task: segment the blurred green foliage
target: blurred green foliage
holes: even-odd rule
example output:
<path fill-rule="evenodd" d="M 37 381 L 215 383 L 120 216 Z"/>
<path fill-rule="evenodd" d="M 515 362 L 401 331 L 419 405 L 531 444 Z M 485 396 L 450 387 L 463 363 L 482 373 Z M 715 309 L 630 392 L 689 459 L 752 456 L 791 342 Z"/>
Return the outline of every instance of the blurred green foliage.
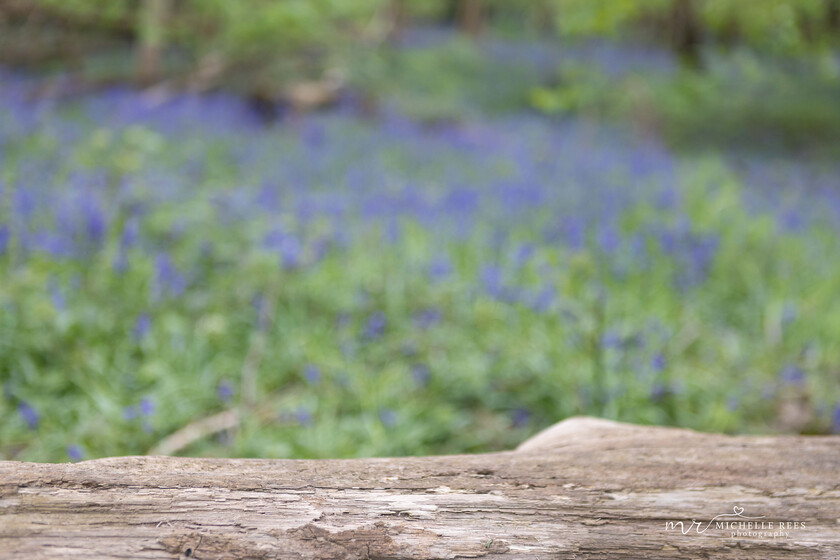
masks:
<path fill-rule="evenodd" d="M 575 36 L 606 35 L 614 36 L 627 31 L 628 27 L 652 21 L 667 35 L 669 28 L 684 23 L 676 20 L 691 17 L 711 36 L 726 37 L 731 36 L 758 47 L 776 50 L 796 51 L 824 46 L 833 41 L 836 45 L 838 29 L 830 16 L 832 10 L 837 8 L 836 0 L 554 0 L 557 28 L 563 34 Z"/>
<path fill-rule="evenodd" d="M 669 43 L 678 50 L 686 48 L 685 40 L 731 44 L 747 44 L 765 49 L 795 53 L 836 45 L 840 28 L 840 6 L 836 0 L 544 0 L 529 2 L 506 2 L 498 0 L 439 0 L 428 2 L 412 0 L 285 0 L 278 2 L 258 0 L 223 1 L 217 0 L 21 0 L 31 11 L 44 10 L 71 28 L 88 20 L 95 21 L 102 32 L 110 26 L 148 42 L 167 42 L 172 49 L 190 52 L 195 64 L 210 53 L 236 65 L 293 55 L 302 57 L 316 69 L 325 59 L 346 54 L 349 45 L 376 45 L 393 38 L 406 26 L 426 22 L 459 21 L 468 2 L 477 10 L 473 16 L 500 30 L 518 30 L 519 34 L 544 31 L 572 37 L 644 35 Z"/>
<path fill-rule="evenodd" d="M 648 242 L 653 256 L 649 270 L 614 267 L 591 238 L 578 249 L 540 242 L 533 260 L 510 273 L 528 290 L 536 287 L 548 265 L 560 300 L 549 314 L 482 294 L 476 280 L 502 249 L 488 249 L 489 230 L 444 245 L 416 221 L 402 221 L 398 245 L 374 229 L 350 248 L 327 251 L 316 267 L 287 268 L 261 242 L 276 224 L 263 215 L 231 229 L 219 229 L 233 185 L 251 197 L 283 153 L 289 190 L 313 169 L 330 171 L 311 186 L 333 197 L 346 177 L 347 161 L 378 169 L 386 198 L 406 183 L 434 194 L 449 186 L 441 168 L 465 178 L 506 176 L 536 152 L 548 163 L 560 156 L 545 142 L 524 145 L 518 157 L 444 166 L 445 157 L 422 143 L 373 144 L 370 124 L 340 122 L 332 132 L 347 152 L 329 156 L 322 140 L 303 137 L 296 128 L 249 129 L 234 136 L 169 138 L 145 126 L 117 127 L 73 119 L 72 112 L 28 137 L 11 132 L 4 138 L 0 218 L 13 223 L 12 206 L 29 186 L 60 186 L 75 176 L 104 172 L 112 203 L 127 179 L 135 180 L 144 210 L 140 227 L 152 247 L 169 251 L 174 262 L 200 279 L 181 297 L 149 303 L 161 266 L 152 252 L 132 249 L 129 272 L 115 273 L 128 212 L 124 207 L 110 214 L 102 249 L 84 260 L 60 260 L 37 252 L 24 262 L 23 249 L 10 233 L 0 256 L 0 369 L 4 393 L 0 403 L 0 456 L 40 460 L 63 460 L 69 445 L 82 445 L 89 456 L 147 452 L 161 438 L 198 419 L 241 404 L 240 374 L 257 341 L 266 345 L 258 381 L 259 407 L 233 438 L 197 441 L 187 453 L 279 457 L 321 457 L 479 451 L 512 447 L 532 431 L 571 414 L 589 413 L 627 420 L 727 431 L 766 431 L 784 403 L 806 398 L 811 421 L 799 430 L 828 432 L 830 410 L 837 405 L 840 327 L 835 286 L 840 282 L 837 231 L 818 221 L 788 233 L 773 216 L 746 209 L 744 184 L 717 156 L 679 162 L 681 215 L 666 216 L 653 202 L 637 204 L 621 215 L 617 228 L 623 237 L 690 222 L 692 236 L 713 236 L 721 242 L 706 282 L 689 292 L 674 286 L 680 263 Z M 832 154 L 840 148 L 840 64 L 832 50 L 838 37 L 835 0 L 592 0 L 488 1 L 480 4 L 492 28 L 485 38 L 452 37 L 427 44 L 398 29 L 396 11 L 417 22 L 457 21 L 459 2 L 396 0 L 31 0 L 65 26 L 129 35 L 128 46 L 163 47 L 162 77 L 218 72 L 214 85 L 245 91 L 321 76 L 326 68 L 346 68 L 350 85 L 400 114 L 434 124 L 533 110 L 562 120 L 573 115 L 629 121 L 680 146 L 760 148 L 809 146 Z M 580 37 L 657 40 L 675 49 L 700 48 L 703 64 L 615 72 L 569 53 Z M 548 64 L 530 64 L 530 55 L 502 57 L 491 40 L 501 34 L 549 36 Z M 172 176 L 188 178 L 189 188 L 161 204 L 151 193 Z M 428 282 L 424 270 L 443 251 L 451 258 L 453 270 L 443 282 Z M 275 322 L 262 328 L 254 300 L 274 293 Z M 366 320 L 383 312 L 388 326 L 376 340 L 365 339 Z M 125 78 L 127 56 L 108 51 L 107 71 Z M 513 230 L 508 252 L 531 239 L 534 221 Z M 18 173 L 57 164 L 58 170 L 42 184 Z M 807 380 L 779 380 L 783 363 L 807 369 Z M 433 328 L 418 329 L 416 316 L 433 308 L 441 313 Z M 476 154 L 499 141 L 478 124 Z M 528 178 L 564 190 L 578 177 Z M 286 207 L 273 217 L 297 227 L 303 220 Z M 252 154 L 240 150 L 245 136 L 260 138 Z M 468 153 L 476 140 L 466 137 L 459 148 Z M 318 235 L 333 226 L 317 221 Z M 305 372 L 316 364 L 318 382 Z M 218 106 L 201 116 L 212 121 Z"/>

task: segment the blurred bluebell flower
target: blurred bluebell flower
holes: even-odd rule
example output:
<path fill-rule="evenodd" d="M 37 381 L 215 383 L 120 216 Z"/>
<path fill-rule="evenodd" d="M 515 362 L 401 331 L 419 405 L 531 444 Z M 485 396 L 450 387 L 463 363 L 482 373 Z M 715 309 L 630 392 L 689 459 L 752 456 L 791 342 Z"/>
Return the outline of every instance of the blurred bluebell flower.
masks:
<path fill-rule="evenodd" d="M 36 192 L 31 188 L 20 185 L 14 190 L 14 204 L 15 214 L 19 216 L 24 222 L 27 222 L 38 206 L 38 202 Z"/>
<path fill-rule="evenodd" d="M 11 232 L 10 228 L 6 225 L 0 225 L 0 255 L 5 254 L 8 248 L 10 242 L 11 236 Z"/>
<path fill-rule="evenodd" d="M 217 390 L 217 394 L 220 400 L 224 402 L 228 402 L 233 398 L 235 394 L 235 390 L 233 385 L 231 381 L 227 380 L 221 380 L 218 385 Z"/>
<path fill-rule="evenodd" d="M 134 329 L 133 334 L 135 340 L 140 340 L 144 338 L 150 330 L 151 326 L 151 320 L 150 316 L 146 313 L 141 313 L 136 320 Z"/>
<path fill-rule="evenodd" d="M 133 420 L 139 416 L 138 406 L 130 405 L 123 408 L 123 418 L 126 420 Z"/>
<path fill-rule="evenodd" d="M 305 407 L 301 406 L 294 413 L 294 419 L 300 424 L 307 427 L 313 425 L 313 416 L 311 411 Z"/>
<path fill-rule="evenodd" d="M 564 233 L 566 242 L 570 249 L 577 251 L 582 249 L 585 245 L 586 241 L 586 224 L 582 219 L 576 218 L 570 218 L 562 223 L 562 229 Z"/>
<path fill-rule="evenodd" d="M 678 237 L 676 233 L 669 229 L 659 230 L 658 237 L 659 244 L 662 251 L 667 254 L 673 254 L 677 252 L 678 246 Z"/>
<path fill-rule="evenodd" d="M 486 265 L 482 267 L 481 278 L 485 292 L 490 296 L 496 299 L 502 299 L 505 294 L 505 287 L 503 283 L 503 273 L 501 268 L 495 265 Z"/>
<path fill-rule="evenodd" d="M 527 408 L 521 407 L 513 410 L 512 416 L 513 426 L 516 428 L 521 428 L 529 424 L 531 420 L 532 414 Z"/>
<path fill-rule="evenodd" d="M 365 338 L 370 339 L 375 339 L 381 337 L 384 333 L 386 327 L 387 321 L 385 313 L 378 311 L 370 315 L 366 323 L 364 334 Z"/>
<path fill-rule="evenodd" d="M 536 246 L 532 243 L 523 243 L 517 248 L 514 259 L 515 259 L 515 264 L 520 267 L 524 265 L 532 258 L 536 251 Z"/>
<path fill-rule="evenodd" d="M 386 408 L 379 411 L 379 418 L 383 425 L 387 427 L 392 427 L 396 425 L 398 418 L 397 414 L 394 410 L 389 408 Z"/>
<path fill-rule="evenodd" d="M 671 210 L 677 207 L 680 201 L 679 192 L 677 188 L 673 185 L 670 184 L 661 191 L 657 199 L 657 206 L 662 209 Z"/>
<path fill-rule="evenodd" d="M 87 235 L 89 241 L 95 244 L 99 244 L 103 241 L 107 227 L 106 217 L 102 211 L 99 202 L 89 193 L 83 197 L 82 211 L 85 222 L 85 228 Z"/>
<path fill-rule="evenodd" d="M 445 279 L 450 276 L 453 271 L 453 267 L 449 259 L 445 256 L 441 255 L 434 259 L 429 266 L 429 272 L 430 278 L 434 281 L 440 281 Z"/>
<path fill-rule="evenodd" d="M 186 287 L 186 281 L 184 277 L 178 270 L 173 263 L 169 255 L 160 252 L 155 259 L 156 276 L 155 291 L 156 297 L 167 296 L 175 297 L 181 295 Z"/>
<path fill-rule="evenodd" d="M 840 404 L 837 404 L 834 409 L 831 420 L 831 428 L 833 434 L 840 434 Z"/>
<path fill-rule="evenodd" d="M 18 407 L 18 412 L 20 416 L 30 429 L 34 430 L 38 428 L 40 421 L 40 414 L 31 406 L 28 403 L 21 401 Z"/>
<path fill-rule="evenodd" d="M 120 244 L 121 248 L 126 249 L 133 247 L 136 244 L 139 237 L 139 220 L 135 217 L 131 217 L 126 221 L 120 239 Z"/>
<path fill-rule="evenodd" d="M 695 238 L 691 244 L 690 249 L 691 260 L 695 268 L 699 271 L 705 271 L 711 263 L 715 255 L 719 245 L 719 238 L 715 235 L 708 235 L 701 237 Z"/>
<path fill-rule="evenodd" d="M 154 414 L 156 406 L 154 400 L 149 397 L 144 397 L 140 400 L 139 409 L 140 413 L 144 416 L 151 416 Z"/>
<path fill-rule="evenodd" d="M 660 401 L 674 392 L 671 389 L 667 384 L 663 383 L 655 383 L 651 391 L 651 399 L 654 401 Z"/>
<path fill-rule="evenodd" d="M 66 309 L 66 301 L 63 293 L 60 286 L 54 278 L 50 280 L 49 285 L 52 303 L 55 308 L 60 311 Z"/>
<path fill-rule="evenodd" d="M 308 383 L 312 385 L 318 385 L 321 380 L 321 373 L 320 369 L 316 366 L 312 364 L 307 364 L 304 368 L 304 376 Z"/>
<path fill-rule="evenodd" d="M 447 211 L 457 215 L 470 214 L 478 208 L 480 197 L 479 192 L 473 189 L 456 187 L 449 192 L 443 201 L 444 207 Z"/>
<path fill-rule="evenodd" d="M 779 213 L 778 220 L 779 225 L 783 230 L 791 232 L 797 232 L 803 230 L 805 225 L 805 220 L 801 212 L 796 208 L 788 208 Z"/>
<path fill-rule="evenodd" d="M 67 445 L 66 452 L 70 460 L 75 462 L 80 461 L 84 458 L 84 452 L 80 445 Z"/>
<path fill-rule="evenodd" d="M 666 361 L 665 357 L 662 353 L 658 353 L 651 359 L 651 367 L 653 371 L 658 373 L 663 371 L 666 366 Z"/>
<path fill-rule="evenodd" d="M 412 376 L 414 380 L 418 385 L 423 386 L 427 386 L 431 379 L 431 371 L 427 364 L 421 363 L 417 363 L 412 366 Z"/>
<path fill-rule="evenodd" d="M 120 246 L 117 248 L 112 266 L 114 271 L 118 274 L 122 274 L 126 272 L 129 268 L 129 264 L 128 257 L 124 248 Z"/>
<path fill-rule="evenodd" d="M 612 224 L 602 223 L 599 233 L 598 240 L 599 245 L 602 251 L 607 254 L 613 254 L 620 248 L 621 242 L 621 236 L 617 229 Z"/>
<path fill-rule="evenodd" d="M 392 219 L 387 222 L 385 230 L 385 240 L 390 244 L 396 244 L 399 240 L 401 235 L 402 229 L 399 223 L 394 219 Z"/>
<path fill-rule="evenodd" d="M 303 248 L 301 241 L 295 236 L 289 235 L 285 236 L 279 249 L 282 266 L 286 269 L 292 269 L 296 268 L 300 265 Z"/>
<path fill-rule="evenodd" d="M 614 349 L 621 349 L 623 340 L 619 334 L 612 330 L 608 330 L 601 336 L 601 345 L 603 348 Z"/>
<path fill-rule="evenodd" d="M 556 290 L 553 286 L 547 285 L 541 291 L 537 293 L 532 302 L 532 308 L 539 313 L 545 313 L 549 311 L 553 305 L 556 299 Z"/>
<path fill-rule="evenodd" d="M 324 127 L 319 124 L 310 122 L 301 130 L 300 137 L 306 147 L 311 150 L 316 150 L 320 148 L 324 145 L 326 138 L 326 132 Z"/>
<path fill-rule="evenodd" d="M 33 245 L 37 248 L 46 252 L 54 257 L 69 257 L 75 254 L 75 247 L 71 238 L 65 235 L 61 235 L 50 231 L 38 231 L 33 237 Z"/>
<path fill-rule="evenodd" d="M 805 373 L 802 369 L 795 365 L 789 364 L 779 374 L 780 379 L 786 384 L 791 385 L 802 385 L 805 381 Z"/>
<path fill-rule="evenodd" d="M 414 321 L 417 326 L 422 329 L 427 329 L 437 324 L 442 320 L 443 314 L 439 308 L 433 307 L 424 309 L 414 314 Z"/>

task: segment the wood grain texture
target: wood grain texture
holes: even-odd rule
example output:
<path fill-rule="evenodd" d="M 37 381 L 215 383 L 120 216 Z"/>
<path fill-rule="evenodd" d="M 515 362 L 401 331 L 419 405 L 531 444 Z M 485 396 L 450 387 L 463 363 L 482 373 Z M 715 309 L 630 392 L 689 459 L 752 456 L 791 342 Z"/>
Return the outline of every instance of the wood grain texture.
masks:
<path fill-rule="evenodd" d="M 547 558 L 762 558 L 840 558 L 840 437 L 733 437 L 666 428 L 633 426 L 589 418 L 572 418 L 541 433 L 511 452 L 464 456 L 316 461 L 139 457 L 110 458 L 71 464 L 0 463 L 0 558 L 304 558 L 310 559 Z M 717 520 L 774 524 L 772 533 L 784 522 L 783 535 L 737 536 L 706 522 Z M 682 521 L 687 533 L 667 523 Z"/>

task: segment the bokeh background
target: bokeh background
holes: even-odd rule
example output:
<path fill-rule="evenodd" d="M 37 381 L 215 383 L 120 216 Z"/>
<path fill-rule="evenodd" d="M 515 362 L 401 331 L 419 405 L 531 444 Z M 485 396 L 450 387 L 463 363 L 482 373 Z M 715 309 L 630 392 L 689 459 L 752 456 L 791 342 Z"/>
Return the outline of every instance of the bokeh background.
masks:
<path fill-rule="evenodd" d="M 840 0 L 0 0 L 0 459 L 59 461 L 164 451 L 189 455 L 304 458 L 476 452 L 507 449 L 555 421 L 577 414 L 734 433 L 832 433 L 840 425 Z"/>

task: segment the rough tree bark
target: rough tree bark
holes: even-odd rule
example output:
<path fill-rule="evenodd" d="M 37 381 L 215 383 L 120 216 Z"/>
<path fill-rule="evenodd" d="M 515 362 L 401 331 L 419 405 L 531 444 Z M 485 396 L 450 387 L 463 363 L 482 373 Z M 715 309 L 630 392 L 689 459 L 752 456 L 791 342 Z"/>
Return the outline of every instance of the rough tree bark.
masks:
<path fill-rule="evenodd" d="M 560 423 L 523 444 L 517 451 L 472 456 L 314 461 L 139 457 L 111 458 L 72 464 L 0 463 L 0 558 L 316 558 L 321 559 L 538 558 L 840 558 L 840 437 L 731 437 L 674 429 L 636 426 L 578 417 Z M 742 532 L 781 531 L 786 535 L 735 536 L 715 524 L 720 523 L 765 523 L 765 529 L 743 528 Z"/>

